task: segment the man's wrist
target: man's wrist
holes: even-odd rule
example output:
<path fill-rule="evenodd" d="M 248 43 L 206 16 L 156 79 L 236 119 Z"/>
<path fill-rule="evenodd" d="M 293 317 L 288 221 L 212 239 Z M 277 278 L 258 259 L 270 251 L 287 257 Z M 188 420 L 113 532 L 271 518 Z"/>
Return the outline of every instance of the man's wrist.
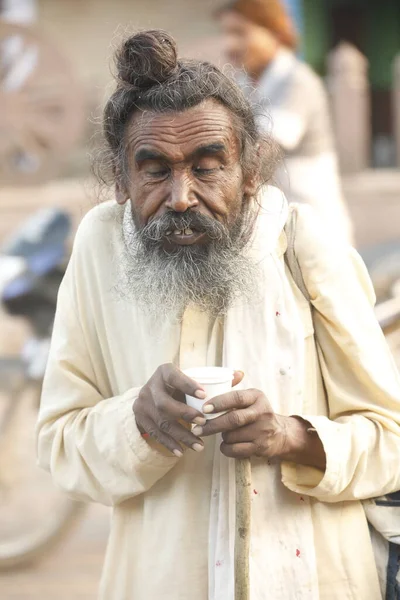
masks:
<path fill-rule="evenodd" d="M 285 461 L 317 468 L 324 471 L 326 467 L 326 455 L 321 441 L 317 432 L 308 421 L 298 416 L 285 417 L 286 440 L 284 453 L 280 458 Z"/>

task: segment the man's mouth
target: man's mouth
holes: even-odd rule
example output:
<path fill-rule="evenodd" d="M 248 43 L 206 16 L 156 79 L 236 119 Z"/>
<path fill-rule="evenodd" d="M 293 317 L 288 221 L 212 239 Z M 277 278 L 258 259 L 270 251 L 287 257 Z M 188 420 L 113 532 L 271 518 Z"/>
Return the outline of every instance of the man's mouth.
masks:
<path fill-rule="evenodd" d="M 202 240 L 205 236 L 205 232 L 200 232 L 190 228 L 186 228 L 178 231 L 178 229 L 167 231 L 166 235 L 169 242 L 171 242 L 180 245 L 191 245 L 197 243 Z"/>

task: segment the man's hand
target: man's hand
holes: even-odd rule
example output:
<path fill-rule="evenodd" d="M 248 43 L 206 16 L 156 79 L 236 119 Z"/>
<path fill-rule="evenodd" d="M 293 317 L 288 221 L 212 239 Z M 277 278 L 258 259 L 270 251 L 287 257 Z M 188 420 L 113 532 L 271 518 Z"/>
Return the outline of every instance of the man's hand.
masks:
<path fill-rule="evenodd" d="M 259 390 L 251 389 L 242 391 L 234 391 L 214 398 L 203 406 L 204 413 L 210 414 L 214 412 L 230 411 L 220 417 L 210 420 L 203 426 L 196 426 L 193 431 L 197 436 L 207 436 L 222 432 L 223 441 L 221 448 L 222 453 L 229 457 L 236 458 L 246 458 L 252 456 L 274 458 L 311 466 L 324 470 L 326 466 L 326 459 L 324 450 L 319 437 L 308 422 L 299 417 L 284 417 L 275 413 L 265 395 Z"/>
<path fill-rule="evenodd" d="M 189 447 L 198 452 L 202 451 L 204 447 L 202 440 L 191 433 L 190 428 L 178 422 L 182 421 L 188 424 L 193 423 L 200 425 L 204 425 L 206 421 L 203 414 L 185 404 L 185 394 L 201 399 L 205 399 L 206 393 L 198 384 L 184 374 L 172 364 L 166 364 L 159 367 L 147 383 L 141 390 L 139 396 L 132 406 L 138 428 L 142 434 L 148 434 L 178 457 L 182 456 L 182 445 Z"/>

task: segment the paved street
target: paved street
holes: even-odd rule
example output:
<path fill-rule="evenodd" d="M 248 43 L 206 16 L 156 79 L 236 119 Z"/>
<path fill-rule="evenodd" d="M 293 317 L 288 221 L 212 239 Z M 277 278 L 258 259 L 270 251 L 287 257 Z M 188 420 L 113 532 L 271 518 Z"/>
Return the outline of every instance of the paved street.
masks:
<path fill-rule="evenodd" d="M 100 506 L 90 506 L 86 515 L 75 527 L 62 544 L 39 562 L 27 568 L 7 573 L 0 573 L 0 600 L 95 600 L 98 582 L 100 576 L 108 532 L 109 510 Z"/>

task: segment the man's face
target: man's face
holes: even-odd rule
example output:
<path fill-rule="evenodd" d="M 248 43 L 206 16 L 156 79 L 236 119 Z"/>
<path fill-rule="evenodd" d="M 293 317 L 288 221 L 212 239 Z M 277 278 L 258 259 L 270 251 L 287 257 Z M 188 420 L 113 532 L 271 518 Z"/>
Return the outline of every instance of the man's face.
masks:
<path fill-rule="evenodd" d="M 239 156 L 239 148 L 230 113 L 220 104 L 212 100 L 207 100 L 202 104 L 179 114 L 139 113 L 134 116 L 127 131 L 128 165 L 128 181 L 125 187 L 125 196 L 130 198 L 137 227 L 141 228 L 168 213 L 173 213 L 178 217 L 186 213 L 195 213 L 230 227 L 236 220 L 241 210 L 243 194 L 245 188 Z M 172 230 L 165 240 L 166 247 L 183 246 L 207 243 L 207 235 L 194 227 L 185 231 Z"/>
<path fill-rule="evenodd" d="M 221 13 L 219 21 L 224 41 L 225 54 L 228 61 L 234 66 L 239 69 L 244 68 L 247 73 L 255 78 L 259 77 L 262 72 L 275 55 L 278 44 L 277 39 L 268 30 L 253 23 L 237 12 L 228 10 Z"/>
<path fill-rule="evenodd" d="M 205 310 L 217 314 L 226 309 L 235 297 L 250 292 L 254 269 L 243 251 L 251 236 L 257 212 L 255 203 L 251 201 L 254 191 L 243 175 L 240 159 L 240 150 L 230 112 L 212 99 L 200 105 L 178 114 L 139 113 L 134 116 L 129 126 L 126 139 L 128 155 L 127 164 L 129 181 L 117 191 L 117 199 L 122 204 L 130 197 L 132 212 L 128 217 L 134 226 L 124 223 L 125 255 L 121 261 L 124 295 L 131 295 L 157 317 L 166 313 L 180 314 L 189 303 L 194 303 Z"/>

